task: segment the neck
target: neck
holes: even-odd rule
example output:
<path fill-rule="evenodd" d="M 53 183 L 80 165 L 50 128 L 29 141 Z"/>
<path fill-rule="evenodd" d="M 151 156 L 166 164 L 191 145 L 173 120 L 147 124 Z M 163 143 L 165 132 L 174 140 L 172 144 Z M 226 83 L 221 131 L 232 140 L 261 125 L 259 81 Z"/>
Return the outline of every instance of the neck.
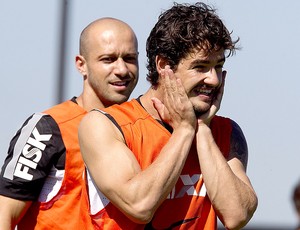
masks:
<path fill-rule="evenodd" d="M 152 100 L 151 99 L 155 97 L 156 98 L 160 100 L 162 100 L 160 96 L 159 91 L 153 87 L 150 87 L 148 91 L 144 94 L 141 96 L 140 100 L 142 105 L 145 109 L 154 119 L 161 120 L 159 115 L 153 104 Z"/>
<path fill-rule="evenodd" d="M 95 108 L 104 108 L 104 106 L 101 102 L 101 101 L 96 99 L 94 100 L 93 101 L 91 96 L 88 98 L 85 97 L 84 94 L 80 94 L 82 95 L 78 96 L 76 100 L 79 106 L 80 106 L 87 111 L 89 111 Z"/>

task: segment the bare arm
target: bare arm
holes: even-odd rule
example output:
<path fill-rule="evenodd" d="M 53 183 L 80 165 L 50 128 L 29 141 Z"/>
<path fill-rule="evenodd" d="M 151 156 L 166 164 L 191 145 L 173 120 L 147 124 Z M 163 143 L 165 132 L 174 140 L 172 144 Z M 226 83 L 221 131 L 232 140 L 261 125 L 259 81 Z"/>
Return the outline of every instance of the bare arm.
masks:
<path fill-rule="evenodd" d="M 27 201 L 22 201 L 10 198 L 3 196 L 0 195 L 0 229 L 3 230 L 13 230 L 17 224 L 21 219 L 31 204 L 31 202 Z"/>
<path fill-rule="evenodd" d="M 218 95 L 215 100 L 209 111 L 198 118 L 198 129 L 196 135 L 197 151 L 201 169 L 208 195 L 219 218 L 227 229 L 240 229 L 247 224 L 255 211 L 257 206 L 257 197 L 249 179 L 246 174 L 246 170 L 248 157 L 248 152 L 246 140 L 239 126 L 234 122 L 232 123 L 233 127 L 231 138 L 230 152 L 228 162 L 223 156 L 214 140 L 213 136 L 209 127 L 209 123 L 220 107 L 224 89 L 225 79 L 226 72 L 223 72 L 223 82 Z"/>
<path fill-rule="evenodd" d="M 246 225 L 252 216 L 257 206 L 257 198 L 249 179 L 246 174 L 246 167 L 248 155 L 246 141 L 240 129 L 235 125 L 233 127 L 233 131 L 231 139 L 231 149 L 228 163 L 225 159 L 214 141 L 211 131 L 207 126 L 200 127 L 197 134 L 198 145 L 197 146 L 200 164 L 208 195 L 214 207 L 219 218 L 228 229 L 239 229 Z"/>
<path fill-rule="evenodd" d="M 132 220 L 139 223 L 146 223 L 150 221 L 154 213 L 163 200 L 167 197 L 177 180 L 183 167 L 195 134 L 196 119 L 194 114 L 193 109 L 182 88 L 178 89 L 175 81 L 168 81 L 166 85 L 174 90 L 180 90 L 179 96 L 171 97 L 167 100 L 163 102 L 171 105 L 167 110 L 159 100 L 154 99 L 155 106 L 166 119 L 172 125 L 174 130 L 171 137 L 168 142 L 161 150 L 159 155 L 151 165 L 146 169 L 142 171 L 134 155 L 124 142 L 122 135 L 119 131 L 106 116 L 97 112 L 90 112 L 82 121 L 79 128 L 79 140 L 84 160 L 99 189 L 110 201 Z"/>

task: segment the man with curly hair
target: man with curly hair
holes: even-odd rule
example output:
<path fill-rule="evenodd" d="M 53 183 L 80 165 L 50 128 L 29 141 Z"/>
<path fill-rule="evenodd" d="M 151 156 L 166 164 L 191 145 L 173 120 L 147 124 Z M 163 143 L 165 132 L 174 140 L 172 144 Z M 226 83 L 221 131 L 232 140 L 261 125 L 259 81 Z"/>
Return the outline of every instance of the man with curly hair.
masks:
<path fill-rule="evenodd" d="M 162 13 L 147 40 L 148 73 L 147 78 L 152 85 L 143 95 L 136 99 L 104 109 L 95 109 L 84 117 L 79 128 L 79 140 L 87 171 L 88 188 L 86 192 L 91 202 L 90 212 L 95 229 L 217 229 L 217 216 L 227 229 L 240 229 L 248 223 L 257 207 L 257 198 L 246 172 L 248 154 L 246 140 L 240 127 L 233 120 L 216 115 L 220 107 L 224 88 L 226 72 L 223 68 L 226 58 L 234 53 L 237 41 L 233 41 L 228 30 L 212 8 L 204 3 L 188 4 L 176 4 Z"/>

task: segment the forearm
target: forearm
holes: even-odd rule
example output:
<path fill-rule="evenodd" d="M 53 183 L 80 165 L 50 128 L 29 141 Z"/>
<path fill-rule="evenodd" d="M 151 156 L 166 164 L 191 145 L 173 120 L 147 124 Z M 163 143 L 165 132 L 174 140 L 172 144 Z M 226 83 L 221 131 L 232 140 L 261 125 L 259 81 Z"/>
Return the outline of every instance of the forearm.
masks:
<path fill-rule="evenodd" d="M 215 142 L 210 129 L 206 126 L 200 126 L 197 135 L 197 148 L 200 165 L 208 195 L 220 219 L 228 229 L 238 229 L 245 225 L 252 216 L 256 208 L 257 202 L 255 193 L 246 175 L 245 176 L 243 165 L 236 159 L 232 160 L 233 164 L 231 166 L 223 156 Z"/>
<path fill-rule="evenodd" d="M 0 229 L 7 230 L 11 230 L 15 229 L 15 227 L 24 215 L 27 210 L 31 204 L 31 202 L 27 202 L 18 200 L 3 196 L 0 195 Z"/>
<path fill-rule="evenodd" d="M 5 212 L 2 212 L 2 210 L 0 210 L 0 229 L 3 230 L 13 230 L 15 225 L 14 226 L 11 220 Z"/>

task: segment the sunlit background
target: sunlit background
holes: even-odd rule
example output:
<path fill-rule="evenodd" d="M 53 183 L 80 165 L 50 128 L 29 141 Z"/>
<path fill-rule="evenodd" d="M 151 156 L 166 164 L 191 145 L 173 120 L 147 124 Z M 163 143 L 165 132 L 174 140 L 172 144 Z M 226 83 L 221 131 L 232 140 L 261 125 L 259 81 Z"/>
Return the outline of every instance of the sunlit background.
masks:
<path fill-rule="evenodd" d="M 228 71 L 226 83 L 226 88 L 220 115 L 231 117 L 240 124 L 248 141 L 249 151 L 248 174 L 259 197 L 259 206 L 248 227 L 291 228 L 297 225 L 297 218 L 291 198 L 293 188 L 300 178 L 300 171 L 299 123 L 300 111 L 298 103 L 300 96 L 299 84 L 300 78 L 298 67 L 300 67 L 300 12 L 300 1 L 258 0 L 246 1 L 232 0 L 228 1 L 212 0 L 206 2 L 216 7 L 220 16 L 233 34 L 233 38 L 240 37 L 241 50 L 227 60 L 225 67 Z M 1 0 L 0 15 L 1 88 L 0 95 L 2 109 L 0 115 L 0 161 L 3 162 L 11 138 L 28 116 L 35 112 L 42 111 L 58 102 L 79 94 L 82 89 L 82 79 L 75 67 L 74 58 L 78 51 L 78 41 L 81 30 L 90 22 L 100 17 L 109 16 L 118 18 L 130 24 L 138 36 L 140 57 L 140 81 L 131 97 L 137 97 L 150 86 L 146 81 L 146 68 L 145 41 L 160 12 L 170 7 L 173 1 L 167 0 L 133 0 L 129 1 L 115 0 L 108 1 L 92 0 L 53 0 L 49 1 L 31 0 L 22 1 L 10 0 Z"/>

